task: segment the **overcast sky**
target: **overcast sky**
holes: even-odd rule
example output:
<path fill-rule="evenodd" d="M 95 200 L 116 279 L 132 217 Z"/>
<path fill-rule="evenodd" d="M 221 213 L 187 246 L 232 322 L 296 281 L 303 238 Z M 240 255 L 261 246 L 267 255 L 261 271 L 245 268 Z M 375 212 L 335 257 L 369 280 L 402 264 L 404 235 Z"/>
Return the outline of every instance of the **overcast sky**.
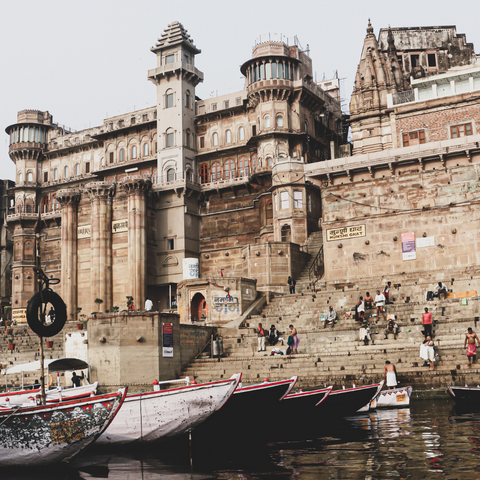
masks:
<path fill-rule="evenodd" d="M 443 0 L 434 2 L 405 0 L 400 2 L 365 0 L 237 0 L 72 0 L 0 0 L 0 49 L 1 75 L 0 104 L 0 178 L 14 178 L 14 165 L 8 155 L 8 138 L 4 131 L 7 126 L 16 122 L 17 111 L 24 109 L 49 110 L 55 122 L 78 130 L 102 124 L 104 118 L 155 105 L 156 99 L 155 86 L 147 80 L 147 70 L 156 67 L 156 57 L 150 50 L 168 24 L 176 19 L 183 24 L 202 53 L 197 56 L 196 65 L 204 74 L 204 83 L 197 87 L 196 96 L 206 98 L 243 89 L 244 83 L 238 67 L 249 58 L 256 40 L 279 39 L 281 35 L 292 44 L 295 34 L 304 49 L 309 45 L 316 79 L 332 78 L 337 70 L 340 78 L 344 78 L 342 96 L 349 101 L 369 16 L 376 34 L 383 27 L 457 25 L 457 32 L 467 34 L 467 41 L 474 43 L 478 53 L 480 44 L 478 21 L 480 6 L 478 0 L 463 0 L 460 8 L 452 8 L 456 3 Z"/>

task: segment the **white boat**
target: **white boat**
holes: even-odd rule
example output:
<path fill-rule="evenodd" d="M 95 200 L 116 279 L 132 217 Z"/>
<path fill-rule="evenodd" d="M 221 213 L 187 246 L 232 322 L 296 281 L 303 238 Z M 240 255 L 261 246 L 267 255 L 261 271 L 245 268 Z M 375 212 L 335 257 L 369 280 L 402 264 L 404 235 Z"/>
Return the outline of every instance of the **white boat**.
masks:
<path fill-rule="evenodd" d="M 360 413 L 361 413 L 376 409 L 377 407 L 377 401 L 385 382 L 381 381 L 378 387 L 377 391 L 370 401 L 371 402 L 368 403 L 363 407 L 356 411 Z"/>
<path fill-rule="evenodd" d="M 44 360 L 44 367 L 46 372 L 46 377 L 49 381 L 48 388 L 45 389 L 47 403 L 67 400 L 71 400 L 95 394 L 97 390 L 98 382 L 88 383 L 79 387 L 61 387 L 59 373 L 67 371 L 77 371 L 84 370 L 89 368 L 89 364 L 81 359 L 75 358 L 62 358 L 60 359 L 48 359 Z M 0 406 L 5 405 L 19 405 L 31 403 L 31 399 L 41 395 L 41 388 L 32 388 L 28 389 L 24 387 L 17 390 L 10 390 L 0 393 Z M 6 381 L 8 387 L 8 375 L 17 374 L 22 374 L 22 385 L 24 372 L 40 372 L 40 361 L 35 361 L 14 366 L 6 370 Z M 56 381 L 54 381 L 52 374 L 56 374 Z"/>
<path fill-rule="evenodd" d="M 100 435 L 114 418 L 122 405 L 126 396 L 126 388 L 117 392 L 47 405 L 24 407 L 0 408 L 0 467 L 20 466 L 25 467 L 37 467 L 67 462 L 89 445 Z"/>
<path fill-rule="evenodd" d="M 380 392 L 380 394 L 377 398 L 377 408 L 388 407 L 402 407 L 410 405 L 410 399 L 413 389 L 410 385 L 405 387 L 397 388 Z"/>
<path fill-rule="evenodd" d="M 191 430 L 223 406 L 233 393 L 241 378 L 241 372 L 227 379 L 200 384 L 190 385 L 158 391 L 138 393 L 127 395 L 124 405 L 115 419 L 96 442 L 100 444 L 124 444 L 134 442 L 147 442 L 159 439 L 180 435 Z M 162 383 L 172 383 L 167 381 Z"/>

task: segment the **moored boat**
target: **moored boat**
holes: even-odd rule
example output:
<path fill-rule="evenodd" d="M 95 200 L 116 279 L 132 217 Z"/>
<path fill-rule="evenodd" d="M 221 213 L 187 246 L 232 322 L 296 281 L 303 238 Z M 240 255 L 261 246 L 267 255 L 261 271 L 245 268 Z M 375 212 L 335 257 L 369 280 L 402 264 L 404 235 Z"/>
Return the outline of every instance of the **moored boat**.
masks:
<path fill-rule="evenodd" d="M 158 391 L 136 393 L 127 395 L 123 407 L 113 422 L 96 442 L 100 444 L 125 444 L 133 442 L 147 442 L 180 435 L 189 431 L 205 420 L 213 413 L 224 405 L 231 396 L 241 379 L 241 372 L 227 379 L 207 383 L 190 385 Z"/>
<path fill-rule="evenodd" d="M 480 408 L 480 387 L 472 387 L 464 386 L 466 387 L 448 386 L 447 384 L 447 391 L 457 405 L 462 406 L 475 407 Z"/>
<path fill-rule="evenodd" d="M 366 411 L 375 410 L 377 407 L 377 401 L 381 391 L 384 385 L 384 381 L 380 382 L 380 383 L 376 393 L 370 401 L 369 403 L 368 403 L 363 407 L 356 411 L 359 413 L 368 412 Z"/>
<path fill-rule="evenodd" d="M 295 412 L 296 415 L 309 416 L 315 414 L 314 409 L 320 405 L 328 396 L 331 392 L 334 386 L 330 386 L 326 388 L 302 392 L 302 391 L 288 394 L 278 404 L 279 413 Z"/>
<path fill-rule="evenodd" d="M 18 406 L 10 408 L 0 407 L 0 467 L 12 466 L 36 467 L 67 462 L 97 439 L 114 418 L 124 401 L 127 389 L 123 388 L 117 392 L 47 405 L 22 407 Z"/>
<path fill-rule="evenodd" d="M 414 387 L 408 386 L 387 390 L 381 391 L 377 399 L 377 408 L 389 408 L 404 407 L 410 405 L 410 398 Z"/>

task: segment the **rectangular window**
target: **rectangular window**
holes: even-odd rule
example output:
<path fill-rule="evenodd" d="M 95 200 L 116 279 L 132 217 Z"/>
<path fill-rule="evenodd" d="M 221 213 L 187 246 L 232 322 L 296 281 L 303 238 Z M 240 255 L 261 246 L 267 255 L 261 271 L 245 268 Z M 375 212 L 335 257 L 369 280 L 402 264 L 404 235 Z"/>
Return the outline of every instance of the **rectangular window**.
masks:
<path fill-rule="evenodd" d="M 225 109 L 229 108 L 229 101 L 227 100 L 225 101 L 224 102 L 224 107 Z"/>
<path fill-rule="evenodd" d="M 172 108 L 174 105 L 174 97 L 173 93 L 171 93 L 166 95 L 166 108 Z"/>
<path fill-rule="evenodd" d="M 174 239 L 167 239 L 167 250 L 174 250 Z"/>
<path fill-rule="evenodd" d="M 404 147 L 409 146 L 421 144 L 427 143 L 426 142 L 425 130 L 416 130 L 418 131 L 408 132 L 402 134 L 403 144 Z"/>
<path fill-rule="evenodd" d="M 109 155 L 109 162 L 111 165 L 114 161 L 114 152 L 110 152 Z"/>
<path fill-rule="evenodd" d="M 427 54 L 428 66 L 430 68 L 435 68 L 437 65 L 436 58 L 436 54 L 434 53 L 429 53 Z"/>
<path fill-rule="evenodd" d="M 277 194 L 274 194 L 274 208 L 276 212 L 278 210 L 277 199 Z"/>
<path fill-rule="evenodd" d="M 202 136 L 200 138 L 200 148 L 204 148 L 205 146 L 205 138 L 206 137 Z"/>
<path fill-rule="evenodd" d="M 303 208 L 303 195 L 301 191 L 295 191 L 293 192 L 294 202 L 294 208 Z"/>
<path fill-rule="evenodd" d="M 157 110 L 155 110 L 154 113 L 154 119 L 157 119 Z"/>
<path fill-rule="evenodd" d="M 419 54 L 411 54 L 410 56 L 411 64 L 411 68 L 419 67 L 420 65 L 420 58 Z"/>
<path fill-rule="evenodd" d="M 280 209 L 284 210 L 289 208 L 289 196 L 287 191 L 284 191 L 280 193 Z"/>
<path fill-rule="evenodd" d="M 252 136 L 256 136 L 256 125 L 253 125 L 252 128 Z"/>
<path fill-rule="evenodd" d="M 48 182 L 48 172 L 44 172 L 44 182 Z"/>
<path fill-rule="evenodd" d="M 131 119 L 131 125 L 134 125 L 136 123 L 136 119 L 137 118 L 133 117 Z"/>
<path fill-rule="evenodd" d="M 171 64 L 173 64 L 175 60 L 175 56 L 176 55 L 173 54 L 165 56 L 165 63 L 166 65 Z"/>
<path fill-rule="evenodd" d="M 236 104 L 237 106 L 241 105 L 242 102 L 241 97 L 237 97 L 236 100 Z"/>
<path fill-rule="evenodd" d="M 190 96 L 189 92 L 186 92 L 185 95 L 185 107 L 188 108 L 190 107 Z"/>
<path fill-rule="evenodd" d="M 124 126 L 124 120 L 120 120 L 118 124 L 119 126 L 119 128 L 123 128 Z"/>
<path fill-rule="evenodd" d="M 144 121 L 144 122 L 148 120 L 148 116 L 147 114 L 143 114 L 142 120 Z"/>
<path fill-rule="evenodd" d="M 86 174 L 90 173 L 90 162 L 86 162 L 85 167 L 85 172 Z"/>
<path fill-rule="evenodd" d="M 272 62 L 271 69 L 272 67 L 272 79 L 277 79 L 277 64 L 276 62 Z"/>
<path fill-rule="evenodd" d="M 188 55 L 186 54 L 184 54 L 184 61 L 187 65 L 188 64 L 190 63 L 190 59 Z"/>
<path fill-rule="evenodd" d="M 467 123 L 465 124 L 458 125 L 452 126 L 450 128 L 451 134 L 451 138 L 458 138 L 466 136 L 472 135 L 472 125 L 471 123 Z"/>
<path fill-rule="evenodd" d="M 216 111 L 217 109 L 217 105 L 216 103 L 212 103 L 211 106 L 211 111 Z"/>
<path fill-rule="evenodd" d="M 401 67 L 403 67 L 403 54 L 398 54 L 397 57 L 398 62 Z"/>
<path fill-rule="evenodd" d="M 174 133 L 167 133 L 167 139 L 166 146 L 169 147 L 173 147 L 174 145 Z"/>

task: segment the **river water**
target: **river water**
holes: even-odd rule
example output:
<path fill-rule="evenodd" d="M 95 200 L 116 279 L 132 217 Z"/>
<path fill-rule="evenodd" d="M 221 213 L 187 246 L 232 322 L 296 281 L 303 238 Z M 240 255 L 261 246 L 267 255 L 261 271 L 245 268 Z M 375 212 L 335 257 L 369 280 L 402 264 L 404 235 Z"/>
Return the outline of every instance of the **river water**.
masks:
<path fill-rule="evenodd" d="M 251 480 L 258 479 L 412 479 L 480 479 L 480 411 L 459 411 L 450 400 L 413 400 L 410 408 L 381 410 L 337 421 L 334 425 L 319 429 L 318 433 L 307 440 L 285 441 L 262 444 L 255 443 L 256 432 L 250 432 L 246 435 L 228 430 L 228 425 L 223 432 L 211 432 L 216 441 L 215 449 L 203 441 L 199 446 L 194 439 L 190 445 L 187 439 L 140 449 L 124 448 L 114 451 L 100 450 L 94 446 L 71 466 L 66 468 L 51 468 L 45 471 L 25 472 L 18 469 L 14 471 L 0 471 L 0 479 L 34 479 L 63 480 L 107 478 L 111 480 L 188 480 L 225 479 Z M 287 419 L 271 419 L 264 411 L 258 430 L 268 429 L 268 422 L 285 423 L 285 431 L 291 431 L 301 438 L 301 426 L 295 426 Z"/>

